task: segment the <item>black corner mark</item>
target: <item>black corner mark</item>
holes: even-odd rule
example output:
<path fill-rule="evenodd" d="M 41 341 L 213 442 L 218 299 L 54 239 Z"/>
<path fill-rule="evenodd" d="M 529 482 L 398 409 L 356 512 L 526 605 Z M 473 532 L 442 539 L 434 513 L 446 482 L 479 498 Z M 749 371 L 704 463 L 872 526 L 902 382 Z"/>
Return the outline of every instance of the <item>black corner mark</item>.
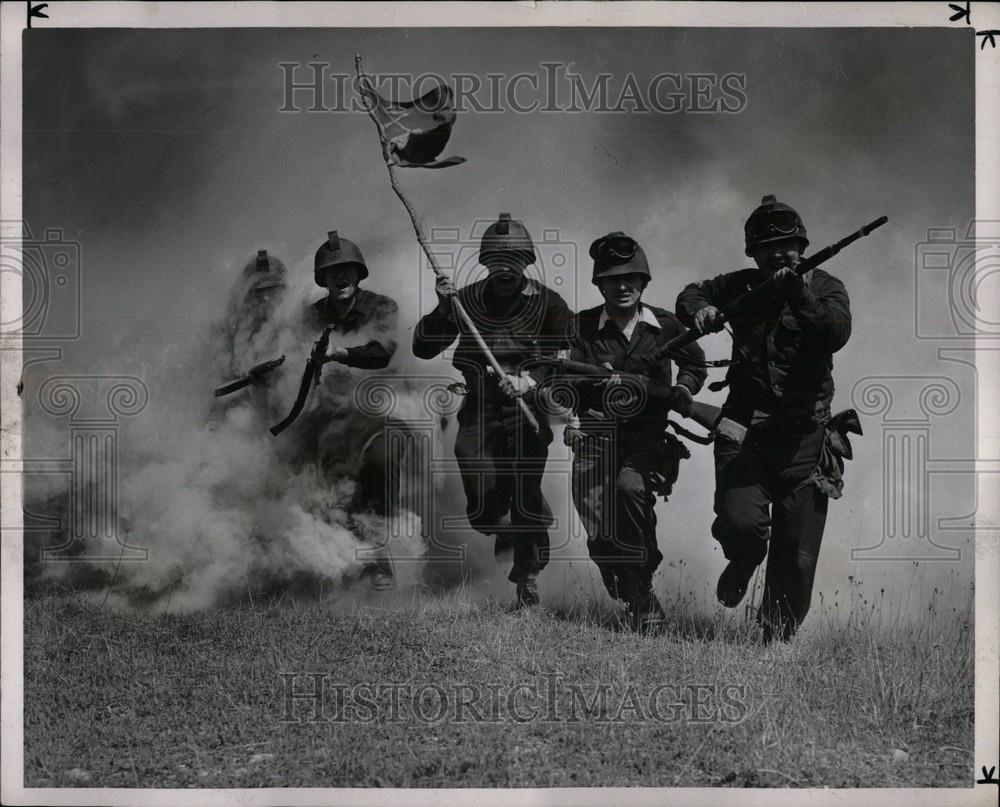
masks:
<path fill-rule="evenodd" d="M 993 778 L 994 774 L 996 770 L 996 766 L 991 767 L 988 772 L 985 766 L 981 766 L 981 770 L 983 774 L 983 779 L 976 780 L 976 784 L 994 784 L 998 786 L 998 805 L 1000 805 L 1000 780 Z"/>
<path fill-rule="evenodd" d="M 949 2 L 949 7 L 956 12 L 948 19 L 953 22 L 964 17 L 966 25 L 971 24 L 971 2 L 965 2 L 965 9 L 955 4 Z"/>
<path fill-rule="evenodd" d="M 28 10 L 27 27 L 32 28 L 32 18 L 35 17 L 46 19 L 48 19 L 48 14 L 43 13 L 43 9 L 48 8 L 48 3 L 33 4 L 32 0 L 27 1 Z"/>
<path fill-rule="evenodd" d="M 949 3 L 949 8 L 955 12 L 949 17 L 949 21 L 954 22 L 963 18 L 966 25 L 971 25 L 971 0 L 967 0 L 964 4 L 964 8 L 960 5 L 953 3 Z M 975 31 L 975 36 L 982 37 L 980 46 L 980 50 L 984 50 L 988 42 L 991 48 L 996 48 L 996 37 L 1000 35 L 1000 29 L 990 29 L 992 30 Z"/>

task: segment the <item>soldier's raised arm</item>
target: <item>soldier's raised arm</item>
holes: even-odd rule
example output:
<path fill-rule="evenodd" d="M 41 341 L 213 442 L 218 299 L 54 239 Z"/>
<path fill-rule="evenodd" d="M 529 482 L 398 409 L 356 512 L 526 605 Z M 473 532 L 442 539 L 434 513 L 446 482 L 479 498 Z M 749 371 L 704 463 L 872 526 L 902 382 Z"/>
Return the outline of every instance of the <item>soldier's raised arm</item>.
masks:
<path fill-rule="evenodd" d="M 717 329 L 716 324 L 720 309 L 727 300 L 729 275 L 718 275 L 710 279 L 688 284 L 678 296 L 675 307 L 676 315 L 687 328 L 692 328 L 700 332 L 706 332 Z"/>
<path fill-rule="evenodd" d="M 381 369 L 388 366 L 397 348 L 398 306 L 392 299 L 381 295 L 374 295 L 375 299 L 372 305 L 371 319 L 368 326 L 369 341 L 363 345 L 345 348 L 346 358 L 343 363 L 349 366 L 365 369 Z"/>
<path fill-rule="evenodd" d="M 685 386 L 694 396 L 700 391 L 707 377 L 707 371 L 704 364 L 705 356 L 703 348 L 694 342 L 680 349 L 675 357 L 664 358 L 665 361 L 672 359 L 676 367 L 675 384 Z M 665 335 L 666 341 L 683 333 L 687 330 L 678 319 L 672 319 L 666 327 L 667 332 Z"/>
<path fill-rule="evenodd" d="M 415 356 L 422 359 L 432 359 L 448 348 L 459 335 L 459 327 L 452 303 L 452 299 L 457 293 L 452 284 L 447 278 L 441 277 L 436 282 L 435 289 L 439 302 L 434 309 L 420 318 L 414 329 L 412 349 Z"/>
<path fill-rule="evenodd" d="M 802 277 L 792 273 L 784 287 L 785 297 L 791 311 L 803 328 L 803 334 L 808 338 L 816 340 L 822 348 L 832 353 L 842 348 L 848 342 L 851 332 L 852 319 L 848 294 L 845 286 L 839 279 L 819 269 L 814 269 L 808 282 L 804 282 Z"/>

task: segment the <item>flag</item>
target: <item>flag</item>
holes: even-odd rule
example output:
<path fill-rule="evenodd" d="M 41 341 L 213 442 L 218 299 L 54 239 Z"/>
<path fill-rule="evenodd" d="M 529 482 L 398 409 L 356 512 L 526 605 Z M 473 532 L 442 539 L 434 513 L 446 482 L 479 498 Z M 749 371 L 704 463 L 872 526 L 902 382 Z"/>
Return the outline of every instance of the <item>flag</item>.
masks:
<path fill-rule="evenodd" d="M 401 167 L 441 168 L 459 164 L 466 160 L 462 157 L 453 156 L 441 160 L 437 159 L 447 143 L 456 118 L 452 89 L 439 80 L 436 87 L 415 100 L 407 102 L 390 102 L 374 91 L 369 77 L 365 75 L 360 82 L 360 89 L 390 146 L 393 163 Z"/>

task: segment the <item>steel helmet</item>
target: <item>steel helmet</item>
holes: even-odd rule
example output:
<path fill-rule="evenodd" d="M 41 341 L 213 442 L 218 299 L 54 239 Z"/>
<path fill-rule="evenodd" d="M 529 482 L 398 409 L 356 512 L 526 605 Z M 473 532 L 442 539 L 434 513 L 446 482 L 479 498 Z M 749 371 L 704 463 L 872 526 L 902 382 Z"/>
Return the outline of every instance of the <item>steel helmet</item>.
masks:
<path fill-rule="evenodd" d="M 314 271 L 314 278 L 317 285 L 325 288 L 322 271 L 327 267 L 345 265 L 355 265 L 359 272 L 359 281 L 369 277 L 369 272 L 361 251 L 358 246 L 348 239 L 339 237 L 338 231 L 329 231 L 327 240 L 322 243 L 315 254 Z"/>
<path fill-rule="evenodd" d="M 642 274 L 648 281 L 652 279 L 645 253 L 635 240 L 621 231 L 614 231 L 594 241 L 589 248 L 589 255 L 594 260 L 592 282 L 597 286 L 599 278 L 630 274 Z"/>
<path fill-rule="evenodd" d="M 485 264 L 488 257 L 492 254 L 507 252 L 521 253 L 526 259 L 526 266 L 535 263 L 536 255 L 531 237 L 523 223 L 519 220 L 512 220 L 510 212 L 501 212 L 497 221 L 489 226 L 483 236 L 479 256 L 479 264 Z"/>
<path fill-rule="evenodd" d="M 809 243 L 804 225 L 800 216 L 792 207 L 777 201 L 775 195 L 764 195 L 760 204 L 751 214 L 745 224 L 745 253 L 748 257 L 752 256 L 753 250 L 756 246 L 792 237 L 801 239 L 804 249 Z"/>
<path fill-rule="evenodd" d="M 269 255 L 267 250 L 262 249 L 257 251 L 257 256 L 244 267 L 244 278 L 249 284 L 247 289 L 248 294 L 272 288 L 282 288 L 286 287 L 285 276 L 286 268 L 281 261 Z"/>

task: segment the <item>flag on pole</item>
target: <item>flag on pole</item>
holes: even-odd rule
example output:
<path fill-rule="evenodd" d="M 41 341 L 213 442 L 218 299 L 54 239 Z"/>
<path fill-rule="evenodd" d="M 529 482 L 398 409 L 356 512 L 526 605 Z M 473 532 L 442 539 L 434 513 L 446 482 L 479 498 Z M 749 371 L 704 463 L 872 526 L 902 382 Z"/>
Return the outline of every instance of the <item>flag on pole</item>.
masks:
<path fill-rule="evenodd" d="M 369 109 L 380 126 L 389 145 L 393 164 L 402 167 L 440 168 L 464 163 L 466 158 L 455 156 L 437 160 L 447 143 L 456 118 L 451 88 L 442 82 L 418 99 L 409 102 L 389 101 L 376 93 L 368 76 L 362 75 L 358 86 L 369 105 Z"/>

